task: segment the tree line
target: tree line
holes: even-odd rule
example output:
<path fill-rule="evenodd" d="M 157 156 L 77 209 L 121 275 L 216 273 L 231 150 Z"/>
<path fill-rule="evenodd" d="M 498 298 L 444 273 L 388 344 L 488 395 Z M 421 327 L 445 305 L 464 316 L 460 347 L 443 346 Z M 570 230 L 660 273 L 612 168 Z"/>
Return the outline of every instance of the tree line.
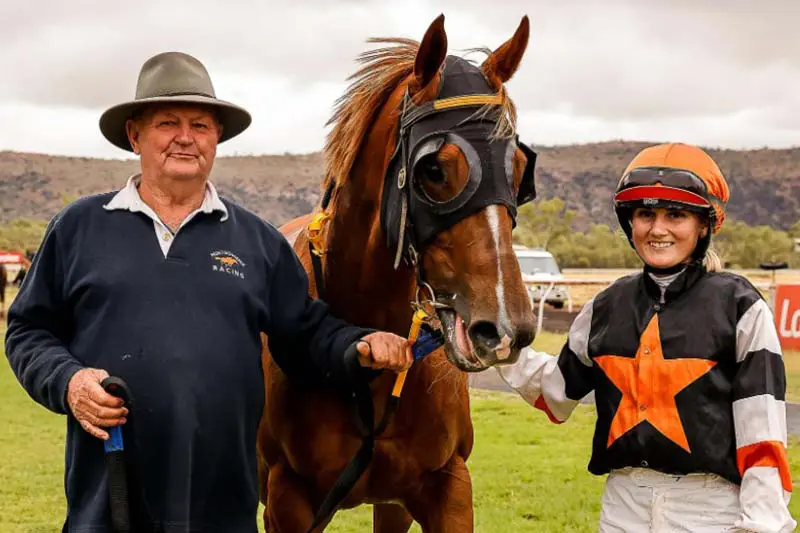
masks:
<path fill-rule="evenodd" d="M 554 198 L 528 204 L 520 208 L 514 238 L 516 243 L 529 247 L 546 249 L 552 253 L 562 268 L 636 268 L 641 266 L 641 261 L 630 246 L 624 233 L 619 227 L 612 228 L 604 224 L 592 224 L 584 231 L 575 230 L 574 223 L 578 214 L 575 210 L 567 209 L 562 199 Z M 776 263 L 785 262 L 792 268 L 800 268 L 800 254 L 794 251 L 794 238 L 800 238 L 800 219 L 787 232 L 763 225 L 753 226 L 728 218 L 719 233 L 712 238 L 712 245 L 726 268 L 758 268 L 763 263 Z"/>
<path fill-rule="evenodd" d="M 0 224 L 0 250 L 21 252 L 37 250 L 43 238 L 48 221 L 41 220 L 30 218 L 18 218 L 4 224 Z"/>
<path fill-rule="evenodd" d="M 553 254 L 562 268 L 636 268 L 642 264 L 629 245 L 621 228 L 612 228 L 604 224 L 592 224 L 584 231 L 575 230 L 577 211 L 566 208 L 562 200 L 555 198 L 531 203 L 520 208 L 514 236 L 515 243 L 530 247 L 547 249 Z M 761 263 L 786 262 L 791 268 L 800 268 L 800 254 L 793 251 L 795 238 L 800 238 L 800 220 L 787 231 L 778 230 L 765 225 L 753 226 L 729 218 L 718 235 L 712 241 L 714 248 L 727 268 L 758 268 Z M 0 225 L 0 250 L 25 252 L 38 249 L 48 221 L 29 218 L 19 218 Z"/>

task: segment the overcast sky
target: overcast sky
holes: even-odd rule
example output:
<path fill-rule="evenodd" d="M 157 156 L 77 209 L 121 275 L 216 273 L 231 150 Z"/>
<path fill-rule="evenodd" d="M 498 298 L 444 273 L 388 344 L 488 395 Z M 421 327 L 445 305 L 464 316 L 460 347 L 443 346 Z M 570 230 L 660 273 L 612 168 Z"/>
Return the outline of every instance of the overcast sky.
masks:
<path fill-rule="evenodd" d="M 321 149 L 333 103 L 346 87 L 345 78 L 356 68 L 355 57 L 367 48 L 367 37 L 402 36 L 420 40 L 433 18 L 444 12 L 451 53 L 478 46 L 495 48 L 511 36 L 525 13 L 531 18 L 531 39 L 521 66 L 508 88 L 519 109 L 521 139 L 535 144 L 566 144 L 618 139 L 653 141 L 681 140 L 716 147 L 800 146 L 800 3 L 796 0 L 572 0 L 453 0 L 449 1 L 219 0 L 109 2 L 105 0 L 34 0 L 4 3 L 0 9 L 0 149 L 102 157 L 128 157 L 103 139 L 96 124 L 105 107 L 133 98 L 139 68 L 149 56 L 173 49 L 197 56 L 209 69 L 218 97 L 235 102 L 252 112 L 253 124 L 244 134 L 220 146 L 219 154 L 307 153 Z"/>

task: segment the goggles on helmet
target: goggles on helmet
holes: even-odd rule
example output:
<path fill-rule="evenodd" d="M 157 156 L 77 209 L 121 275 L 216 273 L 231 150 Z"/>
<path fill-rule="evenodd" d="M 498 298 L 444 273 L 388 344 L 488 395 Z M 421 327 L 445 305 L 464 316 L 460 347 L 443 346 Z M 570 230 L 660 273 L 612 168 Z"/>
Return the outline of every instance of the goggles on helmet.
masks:
<path fill-rule="evenodd" d="M 620 181 L 614 199 L 616 205 L 625 204 L 633 202 L 656 207 L 664 203 L 685 205 L 697 208 L 710 208 L 711 204 L 708 199 L 708 189 L 704 181 L 694 173 L 682 169 L 644 167 L 634 169 L 625 175 Z"/>

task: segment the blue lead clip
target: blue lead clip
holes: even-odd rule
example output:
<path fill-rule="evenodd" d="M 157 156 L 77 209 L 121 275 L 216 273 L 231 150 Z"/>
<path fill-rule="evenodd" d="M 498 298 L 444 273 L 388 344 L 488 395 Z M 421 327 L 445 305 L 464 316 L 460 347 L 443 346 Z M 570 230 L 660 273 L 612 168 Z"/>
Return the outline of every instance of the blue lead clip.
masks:
<path fill-rule="evenodd" d="M 440 347 L 444 344 L 444 334 L 439 330 L 435 330 L 426 324 L 421 327 L 421 329 L 417 339 L 412 346 L 412 351 L 415 361 L 423 358 Z"/>

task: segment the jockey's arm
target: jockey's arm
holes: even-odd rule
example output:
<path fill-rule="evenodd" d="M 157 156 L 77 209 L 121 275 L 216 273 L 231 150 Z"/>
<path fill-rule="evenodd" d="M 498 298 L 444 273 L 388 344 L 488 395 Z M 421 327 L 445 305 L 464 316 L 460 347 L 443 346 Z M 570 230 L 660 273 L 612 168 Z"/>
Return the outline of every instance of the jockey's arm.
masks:
<path fill-rule="evenodd" d="M 588 355 L 588 343 L 593 301 L 589 301 L 582 309 L 571 326 L 567 341 L 559 355 L 555 356 L 528 348 L 523 350 L 518 361 L 512 365 L 495 367 L 503 380 L 533 406 L 544 411 L 553 422 L 560 423 L 566 420 L 583 397 L 593 390 L 592 371 L 593 363 Z"/>
<path fill-rule="evenodd" d="M 780 344 L 772 313 L 764 300 L 759 298 L 743 315 L 737 325 L 737 373 L 733 385 L 733 416 L 735 429 L 737 462 L 742 478 L 740 494 L 741 514 L 737 526 L 748 531 L 789 532 L 797 525 L 789 512 L 788 505 L 792 490 L 792 478 L 786 450 L 787 440 L 785 405 L 786 379 Z"/>

